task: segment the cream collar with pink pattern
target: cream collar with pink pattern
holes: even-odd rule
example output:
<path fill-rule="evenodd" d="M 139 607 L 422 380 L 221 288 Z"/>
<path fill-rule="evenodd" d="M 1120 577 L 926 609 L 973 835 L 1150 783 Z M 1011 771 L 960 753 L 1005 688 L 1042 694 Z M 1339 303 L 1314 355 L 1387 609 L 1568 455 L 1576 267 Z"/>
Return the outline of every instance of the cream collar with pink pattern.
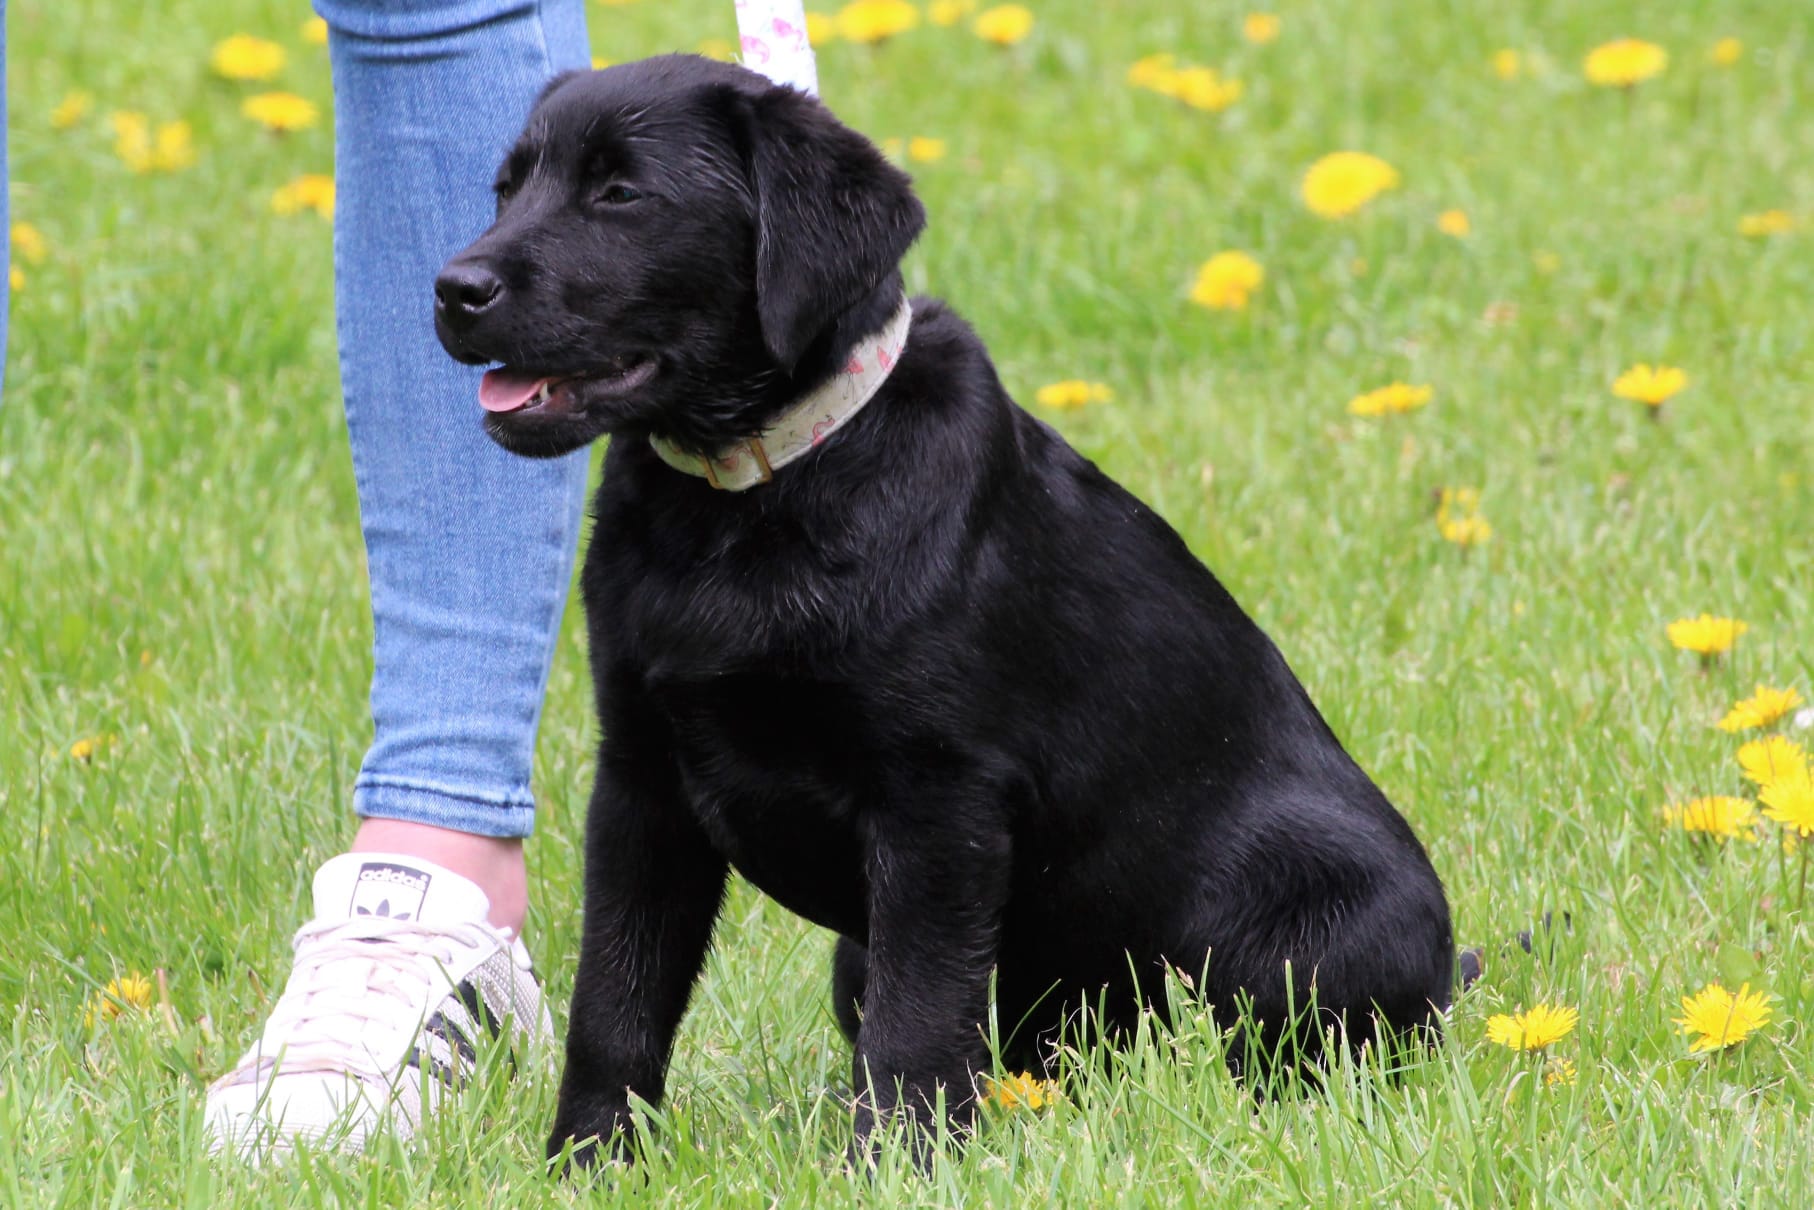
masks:
<path fill-rule="evenodd" d="M 672 468 L 707 479 L 713 488 L 738 492 L 769 481 L 775 471 L 806 455 L 847 422 L 876 394 L 904 351 L 911 322 L 911 304 L 905 297 L 883 329 L 856 345 L 843 368 L 788 409 L 776 421 L 755 436 L 721 450 L 709 458 L 684 452 L 662 437 L 651 434 L 650 443 L 657 455 Z"/>

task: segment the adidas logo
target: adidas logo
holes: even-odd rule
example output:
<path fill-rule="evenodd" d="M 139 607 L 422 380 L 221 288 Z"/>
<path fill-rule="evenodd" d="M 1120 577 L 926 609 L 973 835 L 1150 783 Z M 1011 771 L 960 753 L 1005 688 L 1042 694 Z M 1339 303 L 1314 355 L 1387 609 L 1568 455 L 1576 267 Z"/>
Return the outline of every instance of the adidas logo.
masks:
<path fill-rule="evenodd" d="M 418 918 L 432 877 L 419 870 L 386 862 L 368 862 L 361 865 L 355 883 L 349 909 L 349 916 L 372 916 L 403 920 Z"/>

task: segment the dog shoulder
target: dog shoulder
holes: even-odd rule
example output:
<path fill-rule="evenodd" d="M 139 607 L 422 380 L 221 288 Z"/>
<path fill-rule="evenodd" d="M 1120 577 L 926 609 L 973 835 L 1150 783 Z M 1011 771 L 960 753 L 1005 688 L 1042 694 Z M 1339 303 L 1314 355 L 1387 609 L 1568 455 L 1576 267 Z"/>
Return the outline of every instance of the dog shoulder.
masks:
<path fill-rule="evenodd" d="M 986 346 L 970 322 L 942 298 L 918 294 L 910 299 L 913 318 L 908 344 L 919 364 L 942 376 L 979 386 L 1000 384 Z"/>

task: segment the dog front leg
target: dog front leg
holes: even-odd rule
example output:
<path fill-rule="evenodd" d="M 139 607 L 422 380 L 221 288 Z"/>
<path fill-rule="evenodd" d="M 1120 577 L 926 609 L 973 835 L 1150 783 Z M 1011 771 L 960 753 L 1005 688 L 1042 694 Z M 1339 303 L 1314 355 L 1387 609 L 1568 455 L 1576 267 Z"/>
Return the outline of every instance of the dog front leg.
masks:
<path fill-rule="evenodd" d="M 587 824 L 584 927 L 566 1041 L 566 1063 L 547 1154 L 554 1160 L 572 1139 L 576 1164 L 590 1167 L 601 1144 L 616 1158 L 631 1158 L 631 1096 L 656 1105 L 662 1098 L 673 1039 L 707 952 L 726 883 L 727 863 L 713 850 L 665 771 L 652 770 L 650 751 L 630 752 L 607 740 L 603 746 Z"/>
<path fill-rule="evenodd" d="M 963 1130 L 975 1117 L 975 1080 L 988 1066 L 986 1031 L 989 981 L 996 959 L 1002 910 L 1010 878 L 1008 833 L 965 816 L 960 832 L 951 827 L 953 812 L 938 819 L 886 819 L 873 830 L 867 863 L 870 891 L 867 975 L 854 1057 L 855 1155 L 864 1160 L 873 1157 L 871 1136 L 879 1121 L 898 1115 L 910 1125 L 916 1156 L 923 1164 L 938 1126 L 937 1107 L 941 1093 L 949 1120 Z"/>

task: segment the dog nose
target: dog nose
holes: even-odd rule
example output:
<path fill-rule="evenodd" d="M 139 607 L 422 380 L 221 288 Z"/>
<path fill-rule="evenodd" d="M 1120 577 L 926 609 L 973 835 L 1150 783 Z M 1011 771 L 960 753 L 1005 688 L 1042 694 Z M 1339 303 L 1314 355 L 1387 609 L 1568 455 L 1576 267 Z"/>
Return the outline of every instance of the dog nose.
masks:
<path fill-rule="evenodd" d="M 503 284 L 498 275 L 481 265 L 456 263 L 443 269 L 435 281 L 436 308 L 452 320 L 473 319 L 492 306 L 503 292 Z"/>

